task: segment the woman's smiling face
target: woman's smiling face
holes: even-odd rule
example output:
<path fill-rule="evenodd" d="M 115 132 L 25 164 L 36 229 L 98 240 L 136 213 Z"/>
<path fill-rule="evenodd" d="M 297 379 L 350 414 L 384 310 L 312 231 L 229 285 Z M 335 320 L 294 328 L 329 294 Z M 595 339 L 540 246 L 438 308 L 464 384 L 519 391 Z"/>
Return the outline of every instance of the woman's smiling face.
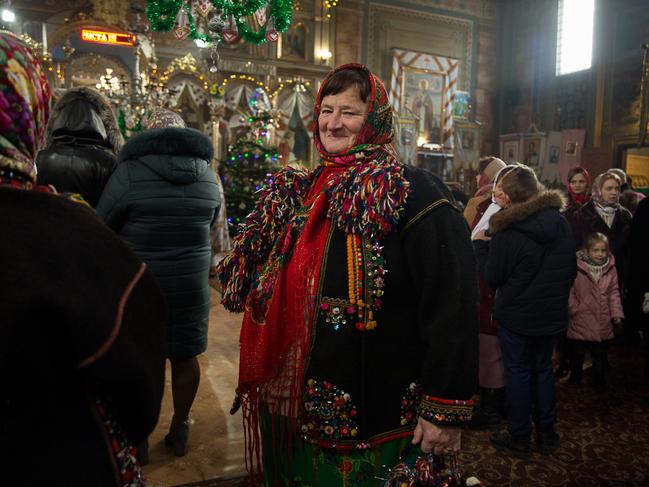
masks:
<path fill-rule="evenodd" d="M 320 139 L 326 151 L 331 154 L 338 154 L 343 153 L 357 144 L 358 135 L 364 123 L 369 103 L 362 101 L 359 89 L 355 84 L 340 93 L 325 96 L 322 101 L 320 114 L 318 118 L 318 126 Z"/>

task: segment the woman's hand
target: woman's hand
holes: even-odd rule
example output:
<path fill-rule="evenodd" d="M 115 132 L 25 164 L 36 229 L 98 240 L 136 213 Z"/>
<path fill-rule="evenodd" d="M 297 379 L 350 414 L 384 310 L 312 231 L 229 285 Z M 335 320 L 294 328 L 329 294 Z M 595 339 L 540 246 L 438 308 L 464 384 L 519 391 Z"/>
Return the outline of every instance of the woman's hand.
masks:
<path fill-rule="evenodd" d="M 438 426 L 420 417 L 414 432 L 412 443 L 414 445 L 421 443 L 420 449 L 425 453 L 443 454 L 446 450 L 459 451 L 461 444 L 461 429 L 457 427 L 447 426 Z"/>
<path fill-rule="evenodd" d="M 488 241 L 491 239 L 490 237 L 486 235 L 486 231 L 484 230 L 480 230 L 482 231 L 477 232 L 475 236 L 474 236 L 472 240 L 479 240 Z"/>

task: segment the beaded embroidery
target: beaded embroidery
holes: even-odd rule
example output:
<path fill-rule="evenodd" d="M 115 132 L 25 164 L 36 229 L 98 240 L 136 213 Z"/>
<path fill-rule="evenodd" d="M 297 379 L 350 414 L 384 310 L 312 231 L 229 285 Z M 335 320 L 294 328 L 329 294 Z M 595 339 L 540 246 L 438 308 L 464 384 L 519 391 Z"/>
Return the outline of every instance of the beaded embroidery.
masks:
<path fill-rule="evenodd" d="M 473 400 L 450 400 L 438 398 L 422 394 L 419 406 L 419 414 L 422 418 L 432 422 L 439 423 L 453 424 L 462 423 L 470 421 L 473 411 Z"/>
<path fill-rule="evenodd" d="M 357 411 L 348 393 L 329 382 L 308 379 L 304 395 L 304 409 L 305 413 L 302 420 L 301 431 L 307 437 L 323 438 L 328 440 L 347 439 L 352 439 L 358 435 Z"/>
<path fill-rule="evenodd" d="M 356 309 L 349 301 L 341 299 L 322 297 L 320 304 L 320 314 L 325 323 L 332 326 L 334 330 L 338 331 L 341 327 L 354 320 L 356 315 Z"/>
<path fill-rule="evenodd" d="M 401 401 L 401 413 L 400 424 L 404 426 L 417 423 L 419 402 L 421 398 L 421 389 L 419 384 L 413 382 L 408 387 Z"/>
<path fill-rule="evenodd" d="M 110 446 L 116 462 L 118 471 L 120 478 L 120 485 L 123 487 L 146 487 L 146 483 L 142 473 L 141 468 L 137 461 L 135 449 L 119 426 L 117 424 L 112 416 L 106 409 L 105 405 L 102 401 L 96 400 L 96 409 L 110 441 Z"/>

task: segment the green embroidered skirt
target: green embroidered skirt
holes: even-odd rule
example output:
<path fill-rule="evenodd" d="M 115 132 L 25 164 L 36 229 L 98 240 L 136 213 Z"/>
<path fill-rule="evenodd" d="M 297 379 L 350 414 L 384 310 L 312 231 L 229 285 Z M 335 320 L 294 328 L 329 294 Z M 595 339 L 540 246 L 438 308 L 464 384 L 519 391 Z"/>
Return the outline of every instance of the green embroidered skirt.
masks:
<path fill-rule="evenodd" d="M 413 462 L 421 453 L 419 445 L 411 445 L 412 437 L 393 440 L 367 450 L 359 450 L 345 453 L 326 448 L 321 448 L 303 441 L 299 436 L 293 434 L 290 459 L 287 454 L 288 432 L 285 416 L 272 415 L 267 412 L 260 412 L 264 434 L 262 439 L 263 453 L 264 486 L 269 487 L 373 487 L 382 486 L 391 468 L 401 460 Z"/>

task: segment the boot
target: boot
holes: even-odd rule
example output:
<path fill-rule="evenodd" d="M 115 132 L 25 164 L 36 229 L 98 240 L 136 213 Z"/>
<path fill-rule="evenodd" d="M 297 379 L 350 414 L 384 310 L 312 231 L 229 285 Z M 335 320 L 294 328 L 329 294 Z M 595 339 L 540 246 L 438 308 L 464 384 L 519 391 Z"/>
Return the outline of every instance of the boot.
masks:
<path fill-rule="evenodd" d="M 189 427 L 188 420 L 177 420 L 175 416 L 174 416 L 171 423 L 169 433 L 165 436 L 164 441 L 165 445 L 172 448 L 176 457 L 180 457 L 185 456 L 187 448 L 188 433 Z"/>
<path fill-rule="evenodd" d="M 480 406 L 473 416 L 469 424 L 469 428 L 475 430 L 483 430 L 500 424 L 504 416 L 503 414 L 505 399 L 505 388 L 492 389 L 486 388 L 481 388 L 480 395 Z"/>
<path fill-rule="evenodd" d="M 539 429 L 537 431 L 537 448 L 540 454 L 548 455 L 554 452 L 558 448 L 560 440 L 559 435 L 555 431 L 553 427 L 549 427 L 551 428 Z"/>
<path fill-rule="evenodd" d="M 502 430 L 493 433 L 490 438 L 491 444 L 498 450 L 514 457 L 525 460 L 529 458 L 531 454 L 530 438 L 529 435 L 517 437 L 512 436 L 507 430 Z"/>
<path fill-rule="evenodd" d="M 149 464 L 149 458 L 148 439 L 146 439 L 136 446 L 136 456 L 140 465 L 145 466 Z"/>

